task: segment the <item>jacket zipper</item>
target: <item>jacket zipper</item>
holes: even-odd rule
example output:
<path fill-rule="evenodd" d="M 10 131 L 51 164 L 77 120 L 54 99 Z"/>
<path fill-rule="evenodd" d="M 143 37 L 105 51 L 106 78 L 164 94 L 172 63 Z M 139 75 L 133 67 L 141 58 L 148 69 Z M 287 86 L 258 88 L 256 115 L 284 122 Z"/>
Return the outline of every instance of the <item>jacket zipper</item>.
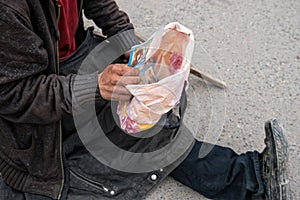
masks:
<path fill-rule="evenodd" d="M 78 12 L 78 20 L 76 28 L 76 30 L 78 30 L 79 22 L 80 18 L 82 14 L 83 0 L 80 0 L 80 2 Z"/>
<path fill-rule="evenodd" d="M 64 166 L 62 154 L 62 128 L 61 121 L 59 121 L 60 137 L 60 159 L 62 171 L 62 180 L 61 187 L 59 192 L 58 199 L 59 200 L 61 199 L 61 197 L 63 190 L 65 178 L 64 171 Z"/>
<path fill-rule="evenodd" d="M 60 119 L 59 123 L 60 139 L 60 159 L 62 174 L 62 180 L 61 185 L 58 196 L 58 200 L 60 200 L 62 195 L 65 180 L 64 167 L 63 159 L 62 146 L 62 124 Z M 56 74 L 59 75 L 59 49 L 58 44 L 59 40 L 57 38 L 56 41 Z M 60 11 L 61 7 L 58 2 L 58 0 L 56 0 L 56 4 L 58 12 L 57 15 L 57 22 L 56 22 L 57 24 L 60 16 Z"/>
<path fill-rule="evenodd" d="M 62 148 L 62 122 L 60 119 L 59 123 L 60 139 L 60 158 L 62 173 L 62 180 L 60 190 L 58 196 L 58 200 L 60 200 L 62 195 L 65 179 L 64 168 Z M 56 41 L 56 72 L 59 76 L 59 47 L 58 43 L 59 41 L 57 38 Z M 57 18 L 57 22 L 56 22 L 57 24 L 60 17 L 60 13 L 61 5 L 59 5 L 58 0 L 54 0 L 56 1 L 57 11 L 58 9 Z M 83 0 L 81 0 L 80 5 L 79 14 L 78 19 L 80 16 L 80 14 L 82 11 Z M 105 191 L 107 190 L 108 192 L 108 189 L 102 186 L 103 190 Z"/>
<path fill-rule="evenodd" d="M 79 11 L 78 16 L 79 19 L 82 14 L 83 0 L 81 0 L 80 3 Z M 78 24 L 77 25 L 78 27 Z"/>
<path fill-rule="evenodd" d="M 96 181 L 90 179 L 82 175 L 71 170 L 70 169 L 70 174 L 74 176 L 74 177 L 91 186 L 103 192 L 107 192 L 110 190 L 104 186 L 100 183 Z"/>

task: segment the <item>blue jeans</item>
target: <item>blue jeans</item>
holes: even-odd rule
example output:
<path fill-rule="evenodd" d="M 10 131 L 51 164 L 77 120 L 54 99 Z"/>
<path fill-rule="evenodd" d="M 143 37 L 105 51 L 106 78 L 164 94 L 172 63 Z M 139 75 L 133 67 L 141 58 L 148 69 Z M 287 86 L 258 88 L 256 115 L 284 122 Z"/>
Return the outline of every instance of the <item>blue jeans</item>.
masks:
<path fill-rule="evenodd" d="M 257 151 L 237 155 L 232 149 L 215 145 L 210 153 L 205 158 L 199 158 L 198 156 L 200 148 L 203 143 L 196 141 L 191 151 L 184 161 L 174 170 L 170 174 L 174 179 L 195 190 L 206 197 L 214 199 L 227 199 L 231 200 L 236 199 L 249 199 L 256 194 L 257 198 L 263 194 L 263 185 L 260 173 L 260 166 Z M 4 183 L 0 175 L 0 200 L 4 199 L 9 200 L 49 200 L 49 198 L 43 196 L 16 191 Z M 72 195 L 71 199 L 100 199 L 102 198 L 88 189 L 90 188 L 84 183 L 77 179 L 72 176 L 66 176 L 66 189 L 70 183 L 75 184 L 80 184 L 87 192 L 83 194 L 82 191 L 77 190 L 74 188 L 64 190 L 63 197 L 66 198 L 71 194 Z M 101 41 L 94 38 L 89 41 L 93 41 L 92 44 L 87 45 L 83 43 L 80 47 L 81 51 L 76 52 L 72 57 L 78 58 L 80 60 L 84 59 L 87 53 Z M 74 63 L 71 63 L 74 68 L 69 68 L 70 63 L 67 60 L 61 63 L 62 74 L 74 73 L 69 69 L 77 71 Z M 62 128 L 67 132 L 73 132 L 72 128 L 67 126 Z M 88 195 L 93 193 L 93 198 Z M 69 175 L 68 171 L 65 175 Z M 88 155 L 88 152 L 83 153 Z"/>
<path fill-rule="evenodd" d="M 199 158 L 198 156 L 200 148 L 203 143 L 197 141 L 189 155 L 170 175 L 172 178 L 197 191 L 201 194 L 209 198 L 214 199 L 249 199 L 252 197 L 256 199 L 263 194 L 263 185 L 260 172 L 260 166 L 258 158 L 258 151 L 244 153 L 239 155 L 236 154 L 232 149 L 215 145 L 211 152 L 205 158 Z"/>

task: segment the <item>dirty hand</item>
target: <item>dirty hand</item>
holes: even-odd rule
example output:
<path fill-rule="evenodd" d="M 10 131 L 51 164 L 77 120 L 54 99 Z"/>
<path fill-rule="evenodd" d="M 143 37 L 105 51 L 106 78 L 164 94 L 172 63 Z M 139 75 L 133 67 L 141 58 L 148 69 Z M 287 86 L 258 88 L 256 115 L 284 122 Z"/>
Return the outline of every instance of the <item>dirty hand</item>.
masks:
<path fill-rule="evenodd" d="M 136 84 L 140 83 L 141 80 L 139 76 L 138 77 L 139 72 L 137 69 L 133 69 L 132 67 L 127 66 L 127 64 L 110 64 L 104 71 L 98 75 L 98 84 L 102 98 L 106 99 L 107 100 L 129 100 L 131 97 L 131 93 L 127 90 L 125 86 L 129 84 Z"/>

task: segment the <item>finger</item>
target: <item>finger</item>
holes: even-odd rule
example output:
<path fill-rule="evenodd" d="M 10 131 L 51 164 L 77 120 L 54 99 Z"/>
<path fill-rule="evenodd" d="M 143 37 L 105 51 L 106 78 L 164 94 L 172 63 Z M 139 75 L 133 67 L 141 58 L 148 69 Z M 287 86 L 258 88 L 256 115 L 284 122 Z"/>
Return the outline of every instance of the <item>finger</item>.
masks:
<path fill-rule="evenodd" d="M 138 76 L 140 72 L 138 71 L 140 70 L 130 67 L 129 66 L 130 70 L 124 75 L 129 76 Z"/>
<path fill-rule="evenodd" d="M 122 76 L 120 80 L 116 84 L 125 86 L 131 84 L 139 84 L 141 82 L 141 78 L 138 76 Z"/>
<path fill-rule="evenodd" d="M 131 76 L 135 76 L 139 74 L 139 71 L 138 70 L 128 66 L 127 64 L 114 64 L 113 66 L 112 64 L 111 71 L 113 73 L 115 73 L 122 76 L 123 75 Z"/>
<path fill-rule="evenodd" d="M 103 89 L 101 90 L 107 93 L 113 93 L 127 95 L 131 95 L 131 94 L 126 87 L 119 85 L 111 86 L 113 85 L 107 86 L 107 85 L 100 87 Z"/>
<path fill-rule="evenodd" d="M 107 81 L 108 81 L 110 85 L 121 85 L 125 86 L 129 84 L 139 84 L 141 82 L 141 78 L 138 76 L 125 76 L 113 75 L 115 76 L 111 76 L 109 80 L 108 78 Z"/>

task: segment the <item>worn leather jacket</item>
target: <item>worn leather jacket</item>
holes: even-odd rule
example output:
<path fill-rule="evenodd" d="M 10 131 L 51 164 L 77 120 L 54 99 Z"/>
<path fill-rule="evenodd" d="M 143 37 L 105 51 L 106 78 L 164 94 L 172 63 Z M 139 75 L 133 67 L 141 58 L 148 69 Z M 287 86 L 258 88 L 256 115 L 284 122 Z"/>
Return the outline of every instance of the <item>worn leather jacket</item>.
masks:
<path fill-rule="evenodd" d="M 49 0 L 0 0 L 0 28 L 1 32 L 0 41 L 0 147 L 0 170 L 2 178 L 12 187 L 18 190 L 40 194 L 58 199 L 62 189 L 64 179 L 62 157 L 62 135 L 59 121 L 66 116 L 72 115 L 72 94 L 73 82 L 76 75 L 72 74 L 65 76 L 59 75 L 59 67 L 57 55 L 57 42 L 59 38 L 57 23 L 59 12 L 57 1 Z M 97 0 L 78 0 L 79 14 L 83 8 L 87 17 L 94 20 L 97 25 L 102 28 L 105 35 L 110 36 L 122 31 L 133 29 L 126 14 L 120 11 L 114 1 L 110 0 L 101 1 Z M 97 74 L 82 75 L 80 84 L 84 85 L 86 90 L 97 86 Z M 82 18 L 80 15 L 80 21 L 78 25 L 77 38 L 78 44 L 82 40 L 81 36 L 83 31 Z M 126 40 L 133 45 L 137 40 L 132 32 Z M 93 97 L 81 95 L 79 104 L 93 99 Z"/>
<path fill-rule="evenodd" d="M 61 125 L 61 120 L 72 115 L 72 103 L 74 84 L 74 78 L 78 79 L 76 84 L 81 84 L 85 87 L 75 87 L 84 90 L 94 90 L 97 86 L 97 73 L 81 75 L 72 74 L 64 75 L 60 74 L 59 64 L 57 54 L 57 42 L 59 38 L 57 23 L 59 12 L 58 2 L 54 0 L 0 0 L 0 112 L 0 174 L 6 183 L 16 190 L 43 195 L 60 200 L 65 180 L 62 146 L 63 135 Z M 79 21 L 76 36 L 77 46 L 83 41 L 83 22 L 81 14 L 83 9 L 87 18 L 92 19 L 102 30 L 104 35 L 111 36 L 123 31 L 130 32 L 120 40 L 129 47 L 137 43 L 137 39 L 134 34 L 133 27 L 125 13 L 119 10 L 115 2 L 111 0 L 78 0 L 78 9 Z M 160 172 L 160 179 L 152 183 L 147 182 L 149 174 L 136 175 L 133 181 L 142 183 L 138 187 L 127 190 L 128 194 L 134 190 L 141 194 L 139 197 L 144 196 L 146 192 L 166 176 L 179 163 L 175 163 Z M 87 103 L 95 101 L 95 95 L 77 92 L 82 96 L 77 96 L 78 105 L 83 107 Z M 96 101 L 103 104 L 103 100 L 97 92 Z M 169 135 L 174 138 L 174 133 Z M 115 181 L 119 179 L 117 175 Z M 125 184 L 125 188 L 130 186 Z M 126 198 L 130 199 L 130 195 Z"/>

